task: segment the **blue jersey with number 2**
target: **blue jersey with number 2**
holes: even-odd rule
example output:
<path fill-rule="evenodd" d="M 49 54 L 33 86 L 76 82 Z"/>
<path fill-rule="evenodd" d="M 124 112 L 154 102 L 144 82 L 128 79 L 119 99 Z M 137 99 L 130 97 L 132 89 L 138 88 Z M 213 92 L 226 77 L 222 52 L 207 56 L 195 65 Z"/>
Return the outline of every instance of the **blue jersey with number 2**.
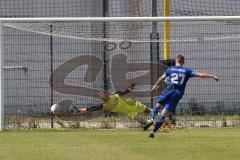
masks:
<path fill-rule="evenodd" d="M 194 77 L 196 76 L 196 72 L 191 69 L 180 66 L 174 66 L 169 68 L 165 71 L 167 82 L 167 86 L 166 90 L 173 90 L 177 91 L 181 94 L 183 95 L 184 93 L 185 88 L 188 80 L 190 79 L 188 78 Z"/>
<path fill-rule="evenodd" d="M 163 91 L 160 96 L 156 99 L 156 102 L 159 103 L 164 106 L 164 108 L 171 112 L 175 112 L 176 107 L 179 101 L 182 97 L 183 96 L 187 81 L 190 79 L 188 78 L 195 77 L 196 75 L 196 71 L 195 73 L 192 69 L 181 67 L 183 66 L 175 66 L 168 68 L 165 73 L 166 74 L 167 86 Z"/>

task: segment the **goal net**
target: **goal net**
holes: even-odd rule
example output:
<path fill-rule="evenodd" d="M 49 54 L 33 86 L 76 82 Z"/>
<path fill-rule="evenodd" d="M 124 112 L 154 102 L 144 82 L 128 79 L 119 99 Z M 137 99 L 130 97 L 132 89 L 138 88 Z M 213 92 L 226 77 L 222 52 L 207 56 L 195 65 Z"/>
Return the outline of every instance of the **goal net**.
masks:
<path fill-rule="evenodd" d="M 137 87 L 129 96 L 149 106 L 154 105 L 154 99 L 159 93 L 152 98 L 148 92 L 151 86 L 165 70 L 167 66 L 163 62 L 163 21 L 157 21 L 157 27 L 153 31 L 153 23 L 144 21 L 134 22 L 103 22 L 67 22 L 63 21 L 53 22 L 3 22 L 2 32 L 3 36 L 4 73 L 5 111 L 6 128 L 39 127 L 50 127 L 50 105 L 57 103 L 65 104 L 68 108 L 71 104 L 80 107 L 88 107 L 100 104 L 101 100 L 96 97 L 97 92 L 104 90 L 111 92 L 126 89 L 130 83 L 135 82 Z M 184 96 L 177 108 L 177 119 L 183 126 L 208 126 L 219 127 L 225 125 L 230 126 L 239 125 L 239 96 L 240 87 L 238 83 L 239 71 L 239 53 L 240 29 L 238 21 L 230 21 L 226 19 L 222 21 L 171 21 L 170 44 L 170 53 L 172 58 L 181 53 L 186 59 L 186 66 L 200 72 L 218 74 L 221 80 L 217 83 L 209 80 L 194 79 L 189 82 Z M 71 121 L 76 127 L 102 127 L 103 123 L 96 126 L 96 122 L 111 122 L 117 120 L 103 118 L 102 113 L 91 113 L 91 118 L 82 117 L 77 115 L 54 120 L 54 126 L 65 125 L 65 121 Z M 126 124 L 131 120 L 120 115 L 118 121 Z M 92 123 L 90 126 L 89 118 Z"/>
<path fill-rule="evenodd" d="M 162 21 L 148 21 L 142 20 L 131 22 L 124 21 L 118 22 L 102 21 L 66 21 L 62 20 L 54 21 L 10 22 L 4 21 L 2 29 L 2 46 L 4 61 L 3 71 L 4 78 L 5 128 L 31 128 L 38 127 L 45 128 L 72 125 L 76 127 L 103 127 L 112 126 L 112 122 L 122 122 L 130 126 L 135 126 L 129 118 L 118 116 L 117 121 L 112 114 L 100 112 L 95 112 L 90 115 L 80 116 L 61 117 L 62 119 L 53 118 L 50 112 L 50 106 L 55 103 L 66 105 L 64 112 L 68 112 L 68 107 L 72 105 L 79 107 L 88 107 L 103 102 L 96 97 L 96 93 L 101 90 L 112 92 L 125 89 L 132 82 L 136 82 L 137 86 L 133 93 L 127 95 L 151 107 L 155 104 L 154 100 L 157 95 L 151 96 L 148 91 L 151 86 L 164 71 L 167 67 L 163 60 L 166 52 L 172 59 L 178 54 L 184 55 L 186 59 L 186 66 L 198 71 L 218 74 L 221 79 L 219 83 L 196 79 L 190 81 L 187 87 L 186 93 L 177 108 L 177 122 L 185 126 L 210 126 L 214 127 L 239 125 L 239 86 L 238 82 L 239 72 L 239 19 L 224 19 L 220 21 L 211 20 L 205 21 L 171 21 L 169 29 Z M 140 0 L 39 0 L 0 0 L 0 17 L 14 18 L 30 17 L 149 17 L 164 16 L 164 4 L 169 3 L 169 16 L 235 16 L 240 15 L 240 0 L 234 0 Z M 164 43 L 170 44 L 169 50 L 164 47 Z M 161 85 L 159 92 L 164 88 L 165 84 Z M 170 34 L 168 38 L 163 34 Z M 65 124 L 66 121 L 73 122 Z M 102 118 L 107 114 L 107 118 Z"/>

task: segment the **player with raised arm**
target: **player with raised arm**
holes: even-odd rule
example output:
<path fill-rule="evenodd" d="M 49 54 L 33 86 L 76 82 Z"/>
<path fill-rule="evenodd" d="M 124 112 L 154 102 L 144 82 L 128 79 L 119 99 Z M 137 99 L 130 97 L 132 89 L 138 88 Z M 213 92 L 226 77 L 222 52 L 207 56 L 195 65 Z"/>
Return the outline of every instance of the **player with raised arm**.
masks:
<path fill-rule="evenodd" d="M 149 114 L 153 111 L 150 109 L 145 105 L 140 102 L 135 100 L 131 98 L 127 98 L 123 97 L 125 95 L 129 93 L 134 89 L 136 83 L 132 83 L 128 88 L 123 91 L 119 91 L 115 92 L 112 94 L 110 94 L 106 91 L 101 91 L 97 93 L 97 97 L 101 99 L 103 103 L 93 106 L 79 109 L 77 106 L 73 105 L 71 100 L 66 100 L 62 101 L 58 104 L 56 104 L 52 105 L 51 109 L 51 113 L 52 113 L 57 116 L 62 115 L 75 114 L 85 113 L 99 110 L 103 110 L 113 112 L 125 114 L 129 116 L 132 119 L 136 118 L 137 114 L 140 113 L 145 113 Z M 144 125 L 146 125 L 147 122 L 139 117 L 137 118 L 138 122 Z M 169 128 L 171 128 L 173 124 L 172 124 L 170 120 L 169 119 L 165 121 Z M 162 130 L 163 132 L 163 127 Z"/>
<path fill-rule="evenodd" d="M 81 108 L 79 109 L 80 113 L 89 112 L 99 110 L 104 110 L 112 112 L 120 113 L 128 115 L 131 119 L 137 118 L 136 117 L 138 113 L 150 113 L 151 111 L 147 106 L 131 98 L 126 98 L 122 96 L 125 95 L 132 91 L 134 89 L 135 85 L 135 83 L 132 83 L 126 90 L 122 91 L 118 91 L 112 94 L 110 94 L 106 91 L 100 91 L 97 96 L 104 102 L 102 104 L 86 108 Z"/>
<path fill-rule="evenodd" d="M 175 61 L 176 65 L 168 68 L 164 74 L 160 77 L 152 88 L 150 92 L 152 93 L 157 89 L 160 82 L 164 80 L 165 78 L 167 81 L 167 86 L 156 100 L 157 103 L 152 112 L 152 114 L 149 121 L 144 127 L 145 130 L 149 128 L 152 125 L 155 118 L 159 111 L 159 109 L 162 105 L 163 109 L 161 113 L 160 117 L 157 121 L 154 128 L 151 132 L 149 136 L 153 138 L 155 134 L 165 121 L 165 117 L 170 113 L 174 113 L 177 105 L 179 101 L 182 97 L 184 94 L 185 87 L 189 79 L 192 77 L 209 78 L 218 81 L 219 79 L 217 76 L 213 75 L 208 75 L 210 74 L 196 72 L 191 69 L 183 67 L 184 63 L 184 57 L 181 55 L 177 55 Z"/>

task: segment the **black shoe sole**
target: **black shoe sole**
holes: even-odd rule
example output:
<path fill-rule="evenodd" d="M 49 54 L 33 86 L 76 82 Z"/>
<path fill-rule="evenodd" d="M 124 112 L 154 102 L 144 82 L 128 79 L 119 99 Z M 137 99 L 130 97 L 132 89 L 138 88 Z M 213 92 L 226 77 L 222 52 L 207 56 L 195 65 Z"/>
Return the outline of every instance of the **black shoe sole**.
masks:
<path fill-rule="evenodd" d="M 154 138 L 154 135 L 150 134 L 149 136 L 150 138 Z"/>
<path fill-rule="evenodd" d="M 147 129 L 148 131 L 148 128 L 154 123 L 152 122 L 147 124 L 146 124 L 143 129 L 146 131 Z"/>

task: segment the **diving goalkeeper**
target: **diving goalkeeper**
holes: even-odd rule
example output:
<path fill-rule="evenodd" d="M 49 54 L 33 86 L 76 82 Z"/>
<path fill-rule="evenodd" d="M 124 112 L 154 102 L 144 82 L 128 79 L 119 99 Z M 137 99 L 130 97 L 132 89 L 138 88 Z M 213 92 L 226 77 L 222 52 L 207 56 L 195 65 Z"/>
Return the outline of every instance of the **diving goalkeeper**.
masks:
<path fill-rule="evenodd" d="M 135 119 L 138 113 L 149 113 L 152 111 L 147 106 L 131 98 L 124 98 L 123 95 L 125 95 L 129 93 L 134 89 L 135 85 L 135 83 L 132 83 L 126 90 L 122 91 L 118 91 L 111 94 L 110 94 L 106 91 L 102 91 L 98 92 L 97 97 L 101 99 L 103 102 L 102 104 L 86 108 L 81 108 L 79 109 L 80 113 L 96 111 L 97 110 L 104 110 L 112 112 L 120 113 L 128 115 L 131 119 Z"/>
<path fill-rule="evenodd" d="M 80 110 L 77 106 L 73 105 L 72 106 L 72 101 L 67 100 L 63 101 L 58 104 L 54 104 L 51 108 L 52 113 L 57 116 L 60 115 L 76 114 L 83 113 L 88 113 L 93 111 L 102 110 L 118 113 L 121 113 L 127 115 L 132 119 L 136 118 L 138 113 L 145 113 L 149 114 L 152 113 L 152 109 L 150 109 L 145 105 L 131 98 L 127 98 L 123 97 L 125 95 L 129 93 L 134 89 L 136 83 L 132 83 L 126 90 L 122 91 L 118 91 L 112 94 L 110 94 L 106 91 L 102 91 L 98 92 L 97 97 L 101 99 L 104 102 L 98 105 L 85 108 L 80 108 Z M 169 117 L 169 121 L 168 118 L 166 121 L 168 126 L 171 127 L 173 122 L 172 119 L 175 120 L 173 118 Z M 137 118 L 138 122 L 144 125 L 146 125 L 147 122 L 139 117 Z M 60 110 L 66 110 L 61 112 Z"/>

